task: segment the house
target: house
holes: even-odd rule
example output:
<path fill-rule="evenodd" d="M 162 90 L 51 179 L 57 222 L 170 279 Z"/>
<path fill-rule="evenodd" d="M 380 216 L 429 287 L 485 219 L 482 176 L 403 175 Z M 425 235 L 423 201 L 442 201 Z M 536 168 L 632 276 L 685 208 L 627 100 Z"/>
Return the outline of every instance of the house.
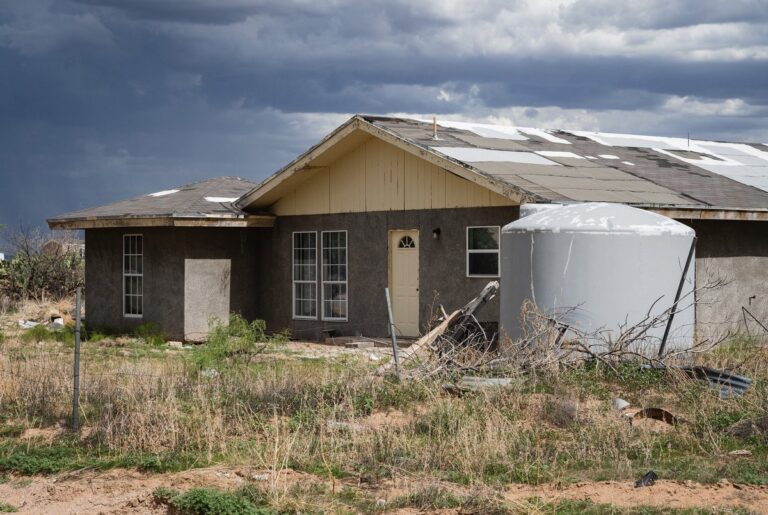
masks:
<path fill-rule="evenodd" d="M 448 310 L 461 305 L 499 273 L 499 230 L 503 225 L 518 218 L 521 203 L 619 202 L 660 213 L 688 224 L 697 231 L 696 265 L 697 284 L 718 276 L 728 281 L 695 308 L 697 329 L 741 327 L 743 306 L 759 320 L 768 320 L 768 149 L 766 145 L 571 131 L 357 115 L 259 185 L 237 178 L 214 179 L 65 215 L 47 221 L 52 229 L 85 229 L 86 246 L 86 296 L 89 326 L 124 330 L 146 321 L 158 322 L 170 337 L 192 339 L 204 337 L 210 316 L 223 317 L 232 310 L 250 318 L 263 318 L 272 330 L 288 328 L 295 337 L 312 339 L 327 334 L 385 336 L 388 332 L 385 287 L 390 287 L 397 330 L 404 336 L 416 336 L 428 326 L 442 303 Z M 498 321 L 498 304 L 491 304 L 482 311 L 487 322 Z"/>

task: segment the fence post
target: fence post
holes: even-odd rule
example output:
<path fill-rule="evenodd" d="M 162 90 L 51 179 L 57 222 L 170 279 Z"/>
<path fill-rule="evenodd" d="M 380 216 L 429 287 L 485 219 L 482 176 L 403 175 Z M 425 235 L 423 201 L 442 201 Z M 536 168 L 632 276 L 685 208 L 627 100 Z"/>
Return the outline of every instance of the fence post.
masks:
<path fill-rule="evenodd" d="M 392 342 L 393 354 L 396 370 L 397 376 L 400 377 L 400 367 L 396 334 L 396 330 L 395 325 L 393 318 L 392 312 L 390 295 L 388 287 L 385 289 L 385 293 L 387 304 L 389 322 L 390 326 L 390 330 Z"/>
<path fill-rule="evenodd" d="M 72 428 L 76 433 L 79 429 L 79 392 L 80 370 L 80 355 L 81 333 L 81 288 L 78 286 L 76 293 L 76 304 L 75 346 L 74 359 L 73 382 L 72 419 Z"/>

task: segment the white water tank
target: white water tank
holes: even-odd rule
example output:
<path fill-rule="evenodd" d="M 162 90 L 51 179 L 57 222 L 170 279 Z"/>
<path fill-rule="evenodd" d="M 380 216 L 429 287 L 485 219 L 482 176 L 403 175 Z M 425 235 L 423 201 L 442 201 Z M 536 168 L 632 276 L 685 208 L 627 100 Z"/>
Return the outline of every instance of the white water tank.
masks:
<path fill-rule="evenodd" d="M 520 311 L 527 298 L 535 303 L 541 311 L 587 333 L 601 332 L 602 337 L 589 342 L 593 344 L 604 338 L 615 338 L 622 327 L 632 326 L 651 316 L 662 314 L 673 305 L 695 236 L 694 230 L 676 221 L 658 214 L 620 204 L 600 203 L 584 203 L 563 206 L 536 212 L 507 225 L 502 229 L 500 299 L 500 321 L 502 334 L 516 340 L 522 335 Z M 693 294 L 695 273 L 695 260 L 692 256 L 667 342 L 667 348 L 687 348 L 692 344 L 694 332 Z M 665 323 L 648 330 L 645 346 L 658 346 L 664 333 Z"/>

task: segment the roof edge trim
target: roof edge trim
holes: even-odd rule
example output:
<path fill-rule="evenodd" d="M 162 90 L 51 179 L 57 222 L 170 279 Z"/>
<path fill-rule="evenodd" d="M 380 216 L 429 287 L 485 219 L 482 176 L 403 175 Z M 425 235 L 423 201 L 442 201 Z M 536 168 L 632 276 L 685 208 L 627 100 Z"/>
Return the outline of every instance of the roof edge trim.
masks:
<path fill-rule="evenodd" d="M 88 218 L 78 219 L 50 219 L 46 221 L 50 229 L 76 230 L 87 229 L 114 228 L 147 227 L 209 227 L 232 228 L 264 227 L 269 228 L 274 227 L 275 216 L 269 215 L 250 215 L 238 217 L 176 217 L 172 216 L 124 217 Z"/>

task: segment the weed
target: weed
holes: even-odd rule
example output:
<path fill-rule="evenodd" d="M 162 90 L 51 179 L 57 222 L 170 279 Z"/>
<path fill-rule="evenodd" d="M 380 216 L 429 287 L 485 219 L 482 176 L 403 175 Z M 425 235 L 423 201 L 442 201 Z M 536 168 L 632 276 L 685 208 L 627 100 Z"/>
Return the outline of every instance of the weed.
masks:
<path fill-rule="evenodd" d="M 151 322 L 145 322 L 136 327 L 133 332 L 134 336 L 141 339 L 149 345 L 156 346 L 164 345 L 166 340 L 164 335 L 158 323 Z"/>
<path fill-rule="evenodd" d="M 210 488 L 195 488 L 183 493 L 179 494 L 170 489 L 156 489 L 153 495 L 157 503 L 169 505 L 183 515 L 264 515 L 278 513 L 263 504 L 264 498 L 256 493 L 256 489 L 252 487 L 246 487 L 234 492 L 225 492 Z"/>
<path fill-rule="evenodd" d="M 19 509 L 14 506 L 4 502 L 0 501 L 0 513 L 14 513 L 18 511 L 18 510 Z"/>
<path fill-rule="evenodd" d="M 153 499 L 155 503 L 160 504 L 169 504 L 172 499 L 180 494 L 178 490 L 171 488 L 162 486 L 155 489 L 152 493 Z"/>
<path fill-rule="evenodd" d="M 92 332 L 87 333 L 87 341 L 90 342 L 94 343 L 102 341 L 109 337 L 108 336 L 108 335 L 104 333 L 96 331 Z"/>
<path fill-rule="evenodd" d="M 52 330 L 43 325 L 37 325 L 25 331 L 21 338 L 23 342 L 28 343 L 51 342 L 57 342 L 74 345 L 74 333 L 71 328 L 67 328 L 59 330 Z"/>
<path fill-rule="evenodd" d="M 20 437 L 23 433 L 25 428 L 21 425 L 4 425 L 0 427 L 0 438 L 16 438 Z"/>

